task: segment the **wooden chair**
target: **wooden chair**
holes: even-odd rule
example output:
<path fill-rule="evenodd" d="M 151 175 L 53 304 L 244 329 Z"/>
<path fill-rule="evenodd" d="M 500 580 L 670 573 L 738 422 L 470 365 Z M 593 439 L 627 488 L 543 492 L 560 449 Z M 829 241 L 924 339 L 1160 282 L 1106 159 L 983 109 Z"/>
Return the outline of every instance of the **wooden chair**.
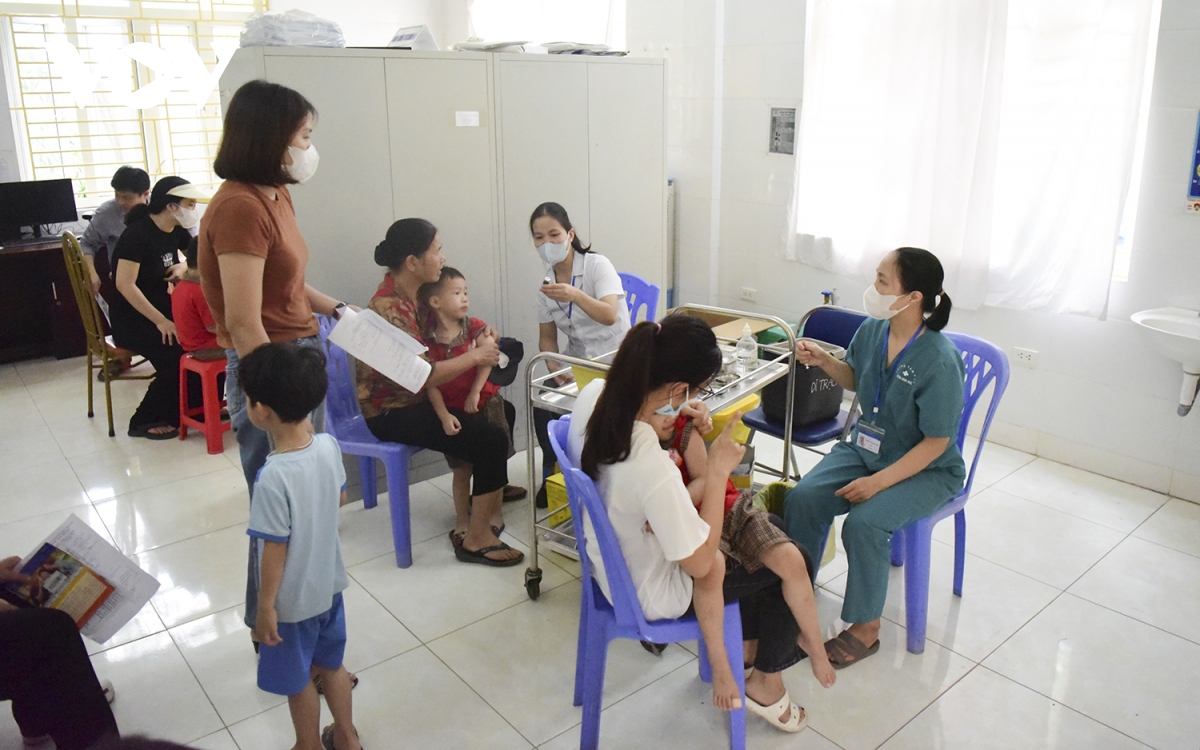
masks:
<path fill-rule="evenodd" d="M 91 289 L 90 276 L 77 238 L 69 232 L 63 232 L 63 256 L 82 320 L 87 346 L 88 417 L 93 418 L 93 386 L 96 370 L 106 373 L 104 380 L 108 422 L 108 433 L 111 438 L 115 435 L 110 384 L 112 380 L 145 380 L 153 378 L 154 374 L 124 374 L 112 375 L 108 367 L 109 362 L 133 357 L 134 353 L 114 345 L 111 336 L 105 336 L 101 313 Z M 131 363 L 135 367 L 145 362 L 143 357 Z"/>

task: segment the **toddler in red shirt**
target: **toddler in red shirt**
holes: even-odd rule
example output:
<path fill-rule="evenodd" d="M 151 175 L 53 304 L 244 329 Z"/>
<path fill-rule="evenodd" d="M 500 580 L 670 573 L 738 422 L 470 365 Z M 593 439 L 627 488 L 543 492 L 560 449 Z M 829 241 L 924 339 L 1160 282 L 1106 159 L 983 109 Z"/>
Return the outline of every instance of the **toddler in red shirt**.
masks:
<path fill-rule="evenodd" d="M 421 342 L 427 346 L 429 359 L 434 362 L 443 361 L 462 355 L 480 343 L 491 343 L 487 322 L 469 316 L 469 300 L 465 277 L 457 269 L 447 266 L 442 269 L 439 281 L 423 285 L 418 292 L 418 300 L 428 313 Z M 439 418 L 447 435 L 457 434 L 461 429 L 461 419 L 482 418 L 504 428 L 509 436 L 509 456 L 515 455 L 511 435 L 516 410 L 497 394 L 501 387 L 489 381 L 491 366 L 480 366 L 438 386 L 425 389 L 427 396 Z M 455 528 L 449 533 L 453 545 L 459 546 L 468 526 L 470 503 L 471 466 L 447 455 L 447 462 L 453 471 L 453 495 L 456 513 Z M 491 520 L 493 530 L 498 536 L 505 526 L 501 516 Z"/>
<path fill-rule="evenodd" d="M 218 345 L 215 334 L 215 322 L 202 292 L 197 264 L 197 241 L 194 237 L 185 252 L 187 270 L 181 280 L 177 282 L 171 297 L 172 315 L 177 331 L 177 339 L 182 348 L 200 360 L 217 360 L 225 357 L 225 351 Z"/>

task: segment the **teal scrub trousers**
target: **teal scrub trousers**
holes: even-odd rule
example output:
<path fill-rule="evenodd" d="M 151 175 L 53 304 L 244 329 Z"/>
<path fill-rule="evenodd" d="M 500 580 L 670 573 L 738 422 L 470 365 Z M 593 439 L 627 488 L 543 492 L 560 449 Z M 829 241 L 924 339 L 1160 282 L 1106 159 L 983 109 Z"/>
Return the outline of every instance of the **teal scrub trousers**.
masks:
<path fill-rule="evenodd" d="M 871 474 L 857 448 L 839 441 L 821 462 L 786 494 L 784 523 L 791 538 L 813 552 L 813 558 L 819 566 L 829 529 L 836 515 L 848 514 L 841 533 L 849 567 L 841 619 L 849 624 L 871 622 L 881 617 L 886 599 L 890 560 L 890 541 L 894 531 L 931 514 L 946 504 L 963 486 L 964 476 L 958 472 L 944 469 L 927 469 L 877 494 L 865 502 L 853 504 L 833 494 L 854 480 Z"/>

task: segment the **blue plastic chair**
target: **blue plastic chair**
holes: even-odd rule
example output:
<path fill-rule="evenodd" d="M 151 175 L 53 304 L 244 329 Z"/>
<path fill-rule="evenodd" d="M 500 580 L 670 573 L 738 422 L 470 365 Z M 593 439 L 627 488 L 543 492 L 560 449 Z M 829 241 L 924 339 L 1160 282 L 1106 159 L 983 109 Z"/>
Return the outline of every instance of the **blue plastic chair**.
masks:
<path fill-rule="evenodd" d="M 381 441 L 371 433 L 360 412 L 356 394 L 355 375 L 351 369 L 345 351 L 327 339 L 335 322 L 324 316 L 318 316 L 322 344 L 325 351 L 328 382 L 326 427 L 328 432 L 336 438 L 343 453 L 358 456 L 365 508 L 374 508 L 377 504 L 376 458 L 383 461 L 385 467 L 397 567 L 406 568 L 412 566 L 412 550 L 409 497 L 409 467 L 411 455 L 421 448 L 391 442 Z"/>
<path fill-rule="evenodd" d="M 964 488 L 940 510 L 895 532 L 891 544 L 891 561 L 893 566 L 905 565 L 905 585 L 907 636 L 907 650 L 916 655 L 924 652 L 926 638 L 931 541 L 934 525 L 951 515 L 955 516 L 955 563 L 953 589 L 955 595 L 961 597 L 964 570 L 966 534 L 965 504 L 970 495 L 975 474 L 991 422 L 1008 383 L 1010 371 L 1009 361 L 1003 351 L 990 342 L 964 334 L 947 332 L 946 336 L 956 345 L 963 357 L 966 369 L 964 388 L 964 404 L 957 440 L 961 452 L 972 414 L 990 384 L 995 383 L 979 437 L 979 445 L 973 458 Z"/>
<path fill-rule="evenodd" d="M 800 320 L 799 327 L 802 336 L 847 348 L 859 327 L 867 318 L 866 313 L 830 305 L 822 305 L 811 310 Z M 802 427 L 792 427 L 792 445 L 811 450 L 827 442 L 842 438 L 853 428 L 857 413 L 857 394 L 850 407 L 840 409 L 836 418 Z M 785 434 L 784 425 L 769 419 L 760 406 L 744 415 L 742 421 L 751 431 L 749 443 L 756 432 L 762 432 L 782 440 Z M 782 478 L 782 472 L 756 462 L 756 468 Z M 786 479 L 800 478 L 798 474 Z M 793 458 L 792 465 L 794 470 L 795 462 Z"/>
<path fill-rule="evenodd" d="M 645 308 L 645 315 L 644 320 L 653 322 L 656 317 L 660 288 L 635 275 L 626 273 L 619 273 L 625 293 L 626 302 L 629 310 L 631 324 L 637 324 L 639 311 Z"/>
<path fill-rule="evenodd" d="M 575 465 L 565 448 L 571 417 L 566 416 L 549 424 L 550 440 L 564 474 L 570 510 L 573 517 L 582 572 L 582 591 L 573 705 L 583 707 L 580 750 L 592 750 L 598 747 L 602 694 L 609 642 L 618 637 L 656 643 L 670 643 L 698 639 L 700 644 L 699 668 L 702 681 L 711 682 L 711 667 L 696 618 L 690 614 L 678 619 L 648 622 L 645 618 L 618 542 L 607 515 L 606 509 L 592 480 Z M 744 704 L 745 689 L 742 656 L 742 632 L 739 605 L 734 601 L 724 607 L 724 642 Z M 613 597 L 611 604 L 593 577 L 587 548 L 593 541 L 597 544 Z M 745 749 L 745 709 L 730 711 L 731 749 Z M 585 513 L 590 519 L 596 540 L 585 538 Z"/>

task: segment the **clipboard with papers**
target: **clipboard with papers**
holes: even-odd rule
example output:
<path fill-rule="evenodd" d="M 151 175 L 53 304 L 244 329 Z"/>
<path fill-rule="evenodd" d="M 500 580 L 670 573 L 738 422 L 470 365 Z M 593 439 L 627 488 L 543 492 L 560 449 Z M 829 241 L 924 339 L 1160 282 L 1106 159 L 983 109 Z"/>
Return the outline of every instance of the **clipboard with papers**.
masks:
<path fill-rule="evenodd" d="M 360 361 L 365 363 L 412 393 L 420 392 L 432 370 L 431 364 L 420 356 L 427 351 L 427 347 L 371 310 L 365 310 L 357 313 L 347 308 L 329 335 L 329 339 Z"/>

